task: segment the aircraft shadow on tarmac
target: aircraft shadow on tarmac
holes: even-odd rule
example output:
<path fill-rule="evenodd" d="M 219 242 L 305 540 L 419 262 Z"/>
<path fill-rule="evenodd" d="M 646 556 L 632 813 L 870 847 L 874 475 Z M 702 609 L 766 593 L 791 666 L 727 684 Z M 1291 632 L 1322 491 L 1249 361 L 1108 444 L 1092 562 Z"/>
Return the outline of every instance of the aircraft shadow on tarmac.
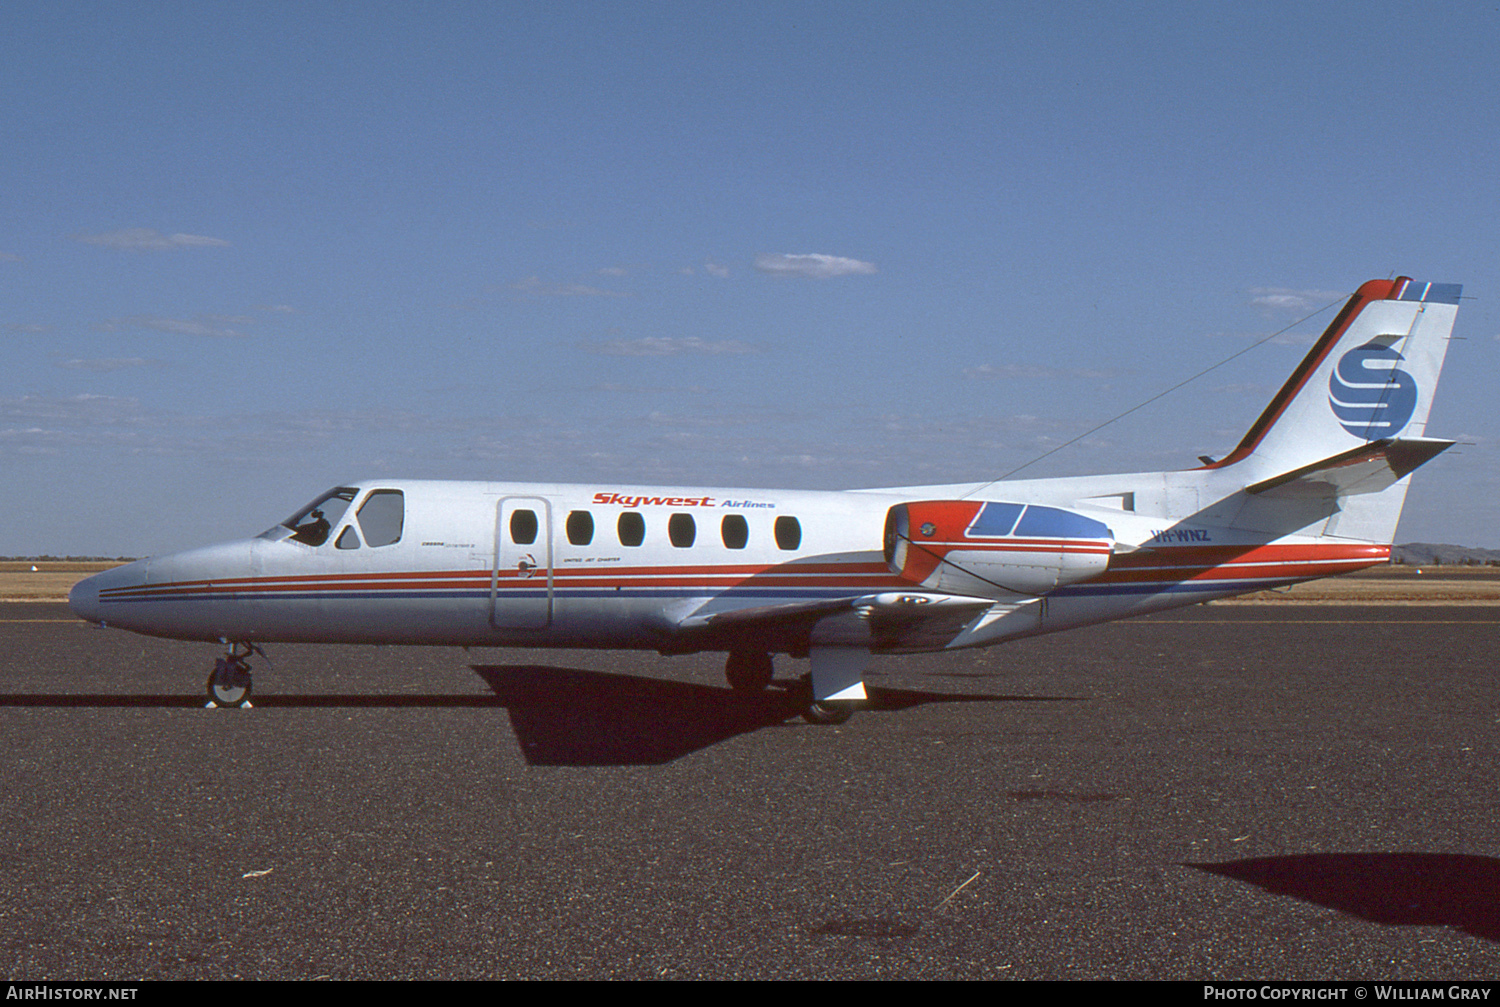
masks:
<path fill-rule="evenodd" d="M 801 682 L 782 679 L 761 693 L 736 693 L 730 689 L 626 675 L 540 665 L 470 666 L 484 679 L 508 712 L 527 761 L 539 765 L 604 765 L 661 764 L 744 733 L 780 725 L 801 716 Z M 867 685 L 868 698 L 855 720 L 869 712 L 894 712 L 934 703 L 1045 702 L 1061 698 L 939 693 Z"/>
<path fill-rule="evenodd" d="M 256 694 L 253 705 L 263 709 L 330 708 L 506 708 L 525 759 L 532 765 L 659 765 L 741 734 L 798 720 L 803 709 L 798 680 L 780 680 L 762 693 L 738 693 L 726 688 L 613 673 L 540 665 L 473 665 L 471 669 L 487 683 L 492 695 L 332 694 L 292 695 Z M 0 694 L 0 707 L 101 708 L 194 708 L 205 704 L 202 696 L 150 694 L 12 694 Z M 895 712 L 931 704 L 1075 701 L 1078 697 L 943 693 L 867 685 L 868 696 L 854 720 L 871 712 Z"/>
<path fill-rule="evenodd" d="M 1183 865 L 1249 883 L 1272 893 L 1293 897 L 1381 924 L 1395 926 L 1447 926 L 1491 942 L 1500 942 L 1500 859 L 1475 855 L 1419 853 L 1345 853 L 1300 855 L 1240 860 L 1221 863 L 1190 863 Z"/>

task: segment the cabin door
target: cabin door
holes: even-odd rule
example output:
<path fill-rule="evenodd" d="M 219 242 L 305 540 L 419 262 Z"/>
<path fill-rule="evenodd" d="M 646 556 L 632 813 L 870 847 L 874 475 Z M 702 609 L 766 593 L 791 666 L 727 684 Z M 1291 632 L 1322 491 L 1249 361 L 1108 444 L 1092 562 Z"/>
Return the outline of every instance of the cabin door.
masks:
<path fill-rule="evenodd" d="M 490 594 L 490 624 L 496 629 L 542 629 L 550 626 L 553 616 L 553 593 L 554 589 L 551 508 L 548 500 L 538 497 L 513 496 L 500 498 L 496 505 L 494 558 Z"/>

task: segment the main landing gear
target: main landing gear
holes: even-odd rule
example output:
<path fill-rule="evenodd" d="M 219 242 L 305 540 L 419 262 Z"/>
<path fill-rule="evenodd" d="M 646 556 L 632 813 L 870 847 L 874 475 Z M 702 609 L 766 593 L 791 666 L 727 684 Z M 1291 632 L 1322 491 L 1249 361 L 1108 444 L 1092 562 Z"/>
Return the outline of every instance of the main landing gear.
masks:
<path fill-rule="evenodd" d="M 854 710 L 853 704 L 846 701 L 809 701 L 802 713 L 803 719 L 812 724 L 824 726 L 834 726 L 845 723 L 852 717 Z"/>
<path fill-rule="evenodd" d="M 771 682 L 773 677 L 773 657 L 768 653 L 739 651 L 730 653 L 727 658 L 725 671 L 730 686 L 735 692 L 752 693 L 763 691 Z"/>
<path fill-rule="evenodd" d="M 749 651 L 730 652 L 726 661 L 725 672 L 731 689 L 739 693 L 757 693 L 766 689 L 773 680 L 773 657 L 768 653 Z M 837 725 L 847 722 L 854 712 L 853 703 L 843 701 L 816 701 L 812 699 L 812 687 L 810 676 L 795 687 L 792 693 L 803 706 L 801 714 L 805 721 L 818 725 Z"/>
<path fill-rule="evenodd" d="M 224 656 L 216 660 L 214 670 L 207 680 L 208 708 L 234 707 L 251 708 L 250 700 L 253 684 L 248 658 L 257 653 L 266 658 L 265 652 L 257 645 L 246 642 L 231 643 Z"/>

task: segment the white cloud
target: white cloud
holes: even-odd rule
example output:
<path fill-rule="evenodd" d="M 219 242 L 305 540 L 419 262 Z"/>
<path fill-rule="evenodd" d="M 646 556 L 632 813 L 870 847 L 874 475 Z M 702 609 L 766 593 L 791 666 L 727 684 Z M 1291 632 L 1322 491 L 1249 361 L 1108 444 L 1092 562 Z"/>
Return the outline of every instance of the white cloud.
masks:
<path fill-rule="evenodd" d="M 605 290 L 577 283 L 565 284 L 545 283 L 534 275 L 510 285 L 510 289 L 518 292 L 523 296 L 535 297 L 539 296 L 590 297 L 629 297 L 634 295 L 627 292 Z"/>
<path fill-rule="evenodd" d="M 18 262 L 22 261 L 22 257 L 14 253 L 0 252 L 0 261 L 14 262 Z"/>
<path fill-rule="evenodd" d="M 1346 293 L 1333 291 L 1309 289 L 1300 290 L 1284 288 L 1270 288 L 1262 287 L 1249 290 L 1252 296 L 1251 303 L 1268 310 L 1306 312 L 1325 306 L 1331 301 L 1340 300 L 1346 297 Z"/>
<path fill-rule="evenodd" d="M 773 275 L 821 279 L 849 275 L 877 273 L 875 264 L 854 259 L 822 254 L 807 254 L 767 253 L 758 255 L 753 264 L 757 271 Z"/>
<path fill-rule="evenodd" d="M 76 358 L 57 362 L 56 366 L 68 369 L 81 370 L 104 373 L 140 367 L 159 368 L 164 367 L 164 362 L 158 359 L 150 358 L 130 357 L 132 358 Z"/>
<path fill-rule="evenodd" d="M 134 427 L 152 424 L 137 399 L 93 394 L 81 394 L 63 397 L 28 395 L 15 398 L 0 398 L 0 424 L 17 424 L 29 431 L 66 429 L 73 430 L 90 427 Z"/>
<path fill-rule="evenodd" d="M 746 354 L 758 352 L 757 347 L 735 340 L 710 342 L 697 337 L 674 338 L 670 337 L 645 337 L 637 339 L 617 339 L 581 344 L 589 352 L 601 355 L 622 356 L 666 356 L 690 354 L 709 355 L 727 355 Z"/>
<path fill-rule="evenodd" d="M 988 379 L 1013 380 L 1027 380 L 1069 378 L 1106 379 L 1119 376 L 1121 372 L 1103 369 L 1063 368 L 1040 367 L 1033 365 L 1005 364 L 998 365 L 983 364 L 964 369 L 963 374 L 968 377 Z"/>
<path fill-rule="evenodd" d="M 146 329 L 188 336 L 246 338 L 247 334 L 229 326 L 252 324 L 255 319 L 245 316 L 198 315 L 191 319 L 181 319 L 151 315 L 138 315 L 111 319 L 98 326 L 105 331 L 113 331 L 125 327 Z"/>
<path fill-rule="evenodd" d="M 641 394 L 654 395 L 670 395 L 687 394 L 698 395 L 709 394 L 710 388 L 700 385 L 680 386 L 652 385 L 637 385 L 620 382 L 603 382 L 590 387 L 589 391 L 594 391 L 637 395 Z"/>
<path fill-rule="evenodd" d="M 74 235 L 75 240 L 85 243 L 128 251 L 157 251 L 193 247 L 227 247 L 231 243 L 222 239 L 181 233 L 169 235 L 164 235 L 154 229 L 144 228 L 133 228 L 91 235 Z"/>
<path fill-rule="evenodd" d="M 220 457 L 226 446 L 222 432 L 214 428 L 214 420 L 144 407 L 138 399 L 94 394 L 81 394 L 67 397 L 27 396 L 0 399 L 0 456 L 11 454 L 28 455 L 56 455 L 80 450 L 105 449 L 114 455 L 142 455 Z"/>
<path fill-rule="evenodd" d="M 714 262 L 711 260 L 706 260 L 704 266 L 704 270 L 712 276 L 720 278 L 727 278 L 731 275 L 728 267 Z"/>

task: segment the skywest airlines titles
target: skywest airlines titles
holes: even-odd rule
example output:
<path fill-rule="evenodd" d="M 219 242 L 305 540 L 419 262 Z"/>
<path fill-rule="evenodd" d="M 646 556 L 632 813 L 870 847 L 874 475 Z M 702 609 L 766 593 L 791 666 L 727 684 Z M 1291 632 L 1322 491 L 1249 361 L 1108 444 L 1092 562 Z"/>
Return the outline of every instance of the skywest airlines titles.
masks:
<path fill-rule="evenodd" d="M 596 505 L 618 505 L 627 507 L 656 506 L 722 508 L 776 508 L 776 503 L 747 500 L 725 500 L 716 504 L 714 497 L 669 497 L 625 496 L 618 493 L 599 492 L 594 494 L 592 502 Z"/>

